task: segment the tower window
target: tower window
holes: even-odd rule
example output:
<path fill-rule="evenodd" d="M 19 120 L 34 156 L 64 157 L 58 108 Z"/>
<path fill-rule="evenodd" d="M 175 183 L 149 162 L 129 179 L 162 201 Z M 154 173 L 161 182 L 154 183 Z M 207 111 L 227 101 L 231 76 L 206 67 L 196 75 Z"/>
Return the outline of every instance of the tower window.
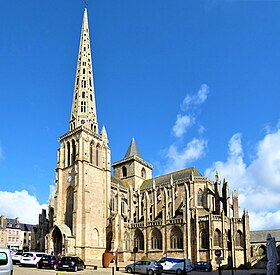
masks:
<path fill-rule="evenodd" d="M 82 101 L 81 104 L 81 112 L 86 112 L 86 102 Z"/>
<path fill-rule="evenodd" d="M 86 66 L 86 62 L 81 63 L 84 65 L 82 66 Z"/>
<path fill-rule="evenodd" d="M 96 166 L 99 166 L 99 145 L 97 145 L 96 148 Z"/>
<path fill-rule="evenodd" d="M 77 77 L 76 85 L 80 84 L 79 83 L 79 77 Z"/>
<path fill-rule="evenodd" d="M 89 85 L 92 86 L 91 78 L 89 78 Z"/>
<path fill-rule="evenodd" d="M 74 163 L 76 159 L 76 145 L 74 140 L 72 140 L 72 163 Z"/>
<path fill-rule="evenodd" d="M 94 148 L 94 144 L 95 143 L 91 142 L 90 147 L 90 163 L 93 163 L 93 156 L 94 158 L 93 154 L 94 150 L 93 152 Z"/>
<path fill-rule="evenodd" d="M 92 102 L 93 98 L 92 94 L 90 94 L 90 95 L 90 99 Z"/>
<path fill-rule="evenodd" d="M 82 80 L 82 87 L 85 88 L 86 88 L 86 80 Z"/>
<path fill-rule="evenodd" d="M 124 165 L 122 168 L 122 171 L 123 177 L 127 177 L 127 169 Z"/>
<path fill-rule="evenodd" d="M 85 92 L 82 92 L 82 98 L 85 98 Z"/>
<path fill-rule="evenodd" d="M 144 179 L 146 179 L 146 172 L 144 168 L 142 168 L 141 173 L 141 177 Z"/>
<path fill-rule="evenodd" d="M 83 74 L 85 74 L 85 68 L 83 68 Z"/>
<path fill-rule="evenodd" d="M 67 165 L 70 166 L 71 164 L 71 160 L 70 155 L 71 157 L 70 146 L 70 142 L 67 142 Z"/>

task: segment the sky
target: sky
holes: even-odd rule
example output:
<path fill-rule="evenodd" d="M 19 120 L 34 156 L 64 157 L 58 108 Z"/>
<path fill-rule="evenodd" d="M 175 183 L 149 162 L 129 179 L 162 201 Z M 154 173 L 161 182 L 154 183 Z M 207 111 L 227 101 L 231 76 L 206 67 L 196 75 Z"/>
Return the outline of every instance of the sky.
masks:
<path fill-rule="evenodd" d="M 113 162 L 123 158 L 133 136 L 143 158 L 154 166 L 153 177 L 193 166 L 202 174 L 214 180 L 217 170 L 222 183 L 226 179 L 231 191 L 238 190 L 240 213 L 245 209 L 249 212 L 251 230 L 280 229 L 280 110 L 279 105 L 280 83 L 280 1 L 226 0 L 143 0 L 139 1 L 123 0 L 87 0 L 95 83 L 98 121 L 100 128 L 105 125 L 109 139 Z M 82 0 L 43 1 L 39 0 L 22 0 L 18 1 L 1 1 L 0 18 L 0 105 L 1 128 L 0 134 L 0 213 L 11 218 L 20 217 L 21 222 L 37 224 L 42 207 L 47 207 L 48 199 L 55 191 L 55 171 L 59 137 L 68 132 L 84 4 Z"/>

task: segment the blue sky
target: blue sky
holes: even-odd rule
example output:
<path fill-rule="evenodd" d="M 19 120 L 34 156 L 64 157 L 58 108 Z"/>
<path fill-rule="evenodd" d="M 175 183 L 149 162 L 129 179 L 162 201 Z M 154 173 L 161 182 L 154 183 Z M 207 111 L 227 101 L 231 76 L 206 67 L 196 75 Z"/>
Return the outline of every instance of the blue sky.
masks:
<path fill-rule="evenodd" d="M 280 228 L 280 126 L 279 122 L 280 52 L 280 1 L 190 0 L 143 0 L 139 1 L 123 0 L 87 0 L 94 70 L 98 120 L 100 127 L 105 124 L 109 138 L 113 162 L 122 159 L 133 136 L 135 139 L 143 158 L 154 165 L 154 176 L 194 165 L 203 174 L 213 179 L 217 169 L 221 179 L 226 178 L 232 190 L 237 189 L 240 196 L 240 210 L 248 209 L 251 219 L 251 229 Z M 53 189 L 59 137 L 68 131 L 83 10 L 83 1 L 74 0 L 48 1 L 23 0 L 1 2 L 0 19 L 1 128 L 0 133 L 0 212 L 10 217 L 20 216 L 22 221 L 35 222 L 42 205 L 46 204 Z"/>

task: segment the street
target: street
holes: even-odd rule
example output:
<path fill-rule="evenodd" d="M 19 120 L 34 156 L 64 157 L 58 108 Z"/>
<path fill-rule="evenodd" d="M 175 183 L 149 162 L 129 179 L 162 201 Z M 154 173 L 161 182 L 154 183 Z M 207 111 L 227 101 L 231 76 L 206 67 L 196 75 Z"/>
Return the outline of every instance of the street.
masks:
<path fill-rule="evenodd" d="M 12 275 L 36 275 L 40 274 L 47 275 L 49 274 L 54 275 L 67 275 L 76 274 L 80 275 L 85 274 L 113 274 L 113 269 L 111 268 L 99 268 L 95 270 L 88 268 L 83 271 L 78 271 L 77 273 L 64 271 L 56 271 L 48 269 L 38 269 L 35 267 L 22 267 L 18 265 L 14 265 L 14 274 Z M 222 275 L 237 275 L 239 274 L 244 275 L 255 274 L 259 275 L 266 274 L 265 270 L 237 270 L 232 274 L 232 272 L 227 270 L 223 270 Z M 210 273 L 213 274 L 218 275 L 218 271 L 213 271 L 208 273 L 204 272 L 192 271 L 192 272 L 188 274 L 195 275 L 205 275 Z M 124 272 L 124 271 L 123 267 L 121 271 L 115 271 L 114 274 L 118 275 L 123 274 L 123 275 L 128 273 Z"/>

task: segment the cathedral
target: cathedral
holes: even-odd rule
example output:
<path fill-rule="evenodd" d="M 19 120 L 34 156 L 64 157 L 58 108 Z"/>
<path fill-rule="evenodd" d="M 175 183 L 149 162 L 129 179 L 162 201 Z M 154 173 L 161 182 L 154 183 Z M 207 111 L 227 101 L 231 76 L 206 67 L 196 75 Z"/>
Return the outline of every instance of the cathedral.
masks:
<path fill-rule="evenodd" d="M 111 163 L 111 152 L 105 127 L 99 130 L 96 107 L 93 70 L 87 9 L 85 7 L 83 18 L 70 120 L 69 131 L 59 138 L 60 146 L 58 150 L 56 173 L 56 191 L 51 206 L 52 224 L 45 238 L 45 248 L 48 253 L 80 256 L 87 264 L 101 262 L 103 252 L 118 252 L 119 261 L 128 261 L 134 258 L 133 250 L 137 247 L 137 260 L 145 258 L 158 259 L 166 255 L 170 257 L 186 257 L 193 261 L 211 261 L 215 268 L 216 262 L 215 251 L 220 250 L 223 265 L 238 267 L 250 263 L 250 237 L 248 213 L 244 210 L 242 216 L 239 216 L 238 195 L 236 190 L 230 195 L 228 181 L 219 179 L 218 172 L 214 180 L 210 180 L 193 167 L 156 177 L 152 175 L 153 166 L 142 157 L 134 139 L 132 139 L 122 159 Z"/>

